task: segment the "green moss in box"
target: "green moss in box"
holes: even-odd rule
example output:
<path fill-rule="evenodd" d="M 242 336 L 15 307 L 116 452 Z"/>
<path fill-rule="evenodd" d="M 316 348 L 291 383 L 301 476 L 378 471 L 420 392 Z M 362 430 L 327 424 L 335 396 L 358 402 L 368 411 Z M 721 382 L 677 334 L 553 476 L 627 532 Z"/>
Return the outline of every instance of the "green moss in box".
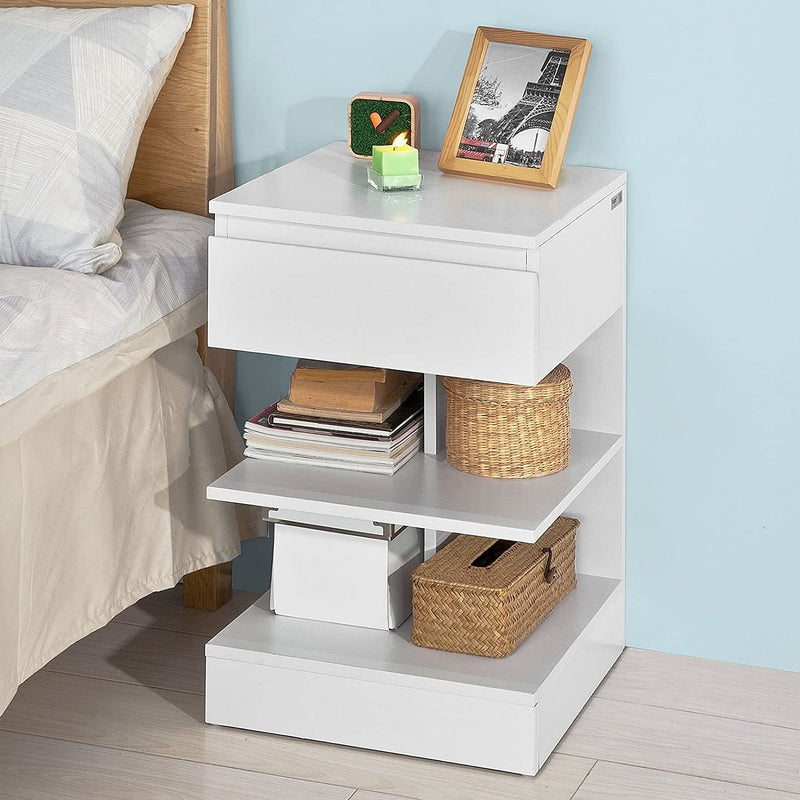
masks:
<path fill-rule="evenodd" d="M 354 154 L 361 156 L 371 156 L 373 145 L 386 145 L 391 144 L 395 137 L 404 132 L 409 132 L 411 128 L 411 110 L 409 104 L 397 102 L 361 99 L 355 99 L 351 106 L 350 127 L 350 147 Z M 370 117 L 372 113 L 378 113 L 383 120 L 394 111 L 398 111 L 399 115 L 383 133 L 378 133 Z"/>
<path fill-rule="evenodd" d="M 409 145 L 419 148 L 419 133 L 418 129 L 419 109 L 418 99 L 410 95 L 383 95 L 375 93 L 363 93 L 352 98 L 349 104 L 348 118 L 349 134 L 348 141 L 350 150 L 353 155 L 360 158 L 371 158 L 373 145 L 390 145 L 399 134 L 406 133 Z M 387 119 L 391 120 L 388 125 L 383 124 Z"/>

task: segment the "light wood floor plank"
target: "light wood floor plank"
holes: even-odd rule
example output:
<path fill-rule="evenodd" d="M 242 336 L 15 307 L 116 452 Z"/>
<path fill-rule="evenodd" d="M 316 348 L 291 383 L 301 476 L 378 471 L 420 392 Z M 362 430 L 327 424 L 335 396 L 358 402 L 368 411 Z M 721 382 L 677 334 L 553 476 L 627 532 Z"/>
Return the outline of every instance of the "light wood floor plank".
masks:
<path fill-rule="evenodd" d="M 303 781 L 211 765 L 157 757 L 93 746 L 11 733 L 0 733 L 0 797 L 9 800 L 41 800 L 46 797 L 61 800 L 140 800 L 144 798 L 235 798 L 239 800 L 263 800 L 268 797 L 286 800 L 347 800 L 353 795 L 353 789 Z"/>
<path fill-rule="evenodd" d="M 152 594 L 122 612 L 114 618 L 113 622 L 145 626 L 201 635 L 211 638 L 257 600 L 260 595 L 256 593 L 233 592 L 231 600 L 217 611 L 212 612 L 186 608 L 182 604 L 182 588 L 180 585 L 175 588 Z"/>
<path fill-rule="evenodd" d="M 531 778 L 406 757 L 207 725 L 203 720 L 203 696 L 41 671 L 26 682 L 0 721 L 0 729 L 63 739 L 250 770 L 426 800 L 568 800 L 595 763 L 589 759 L 555 755 L 536 778 Z"/>
<path fill-rule="evenodd" d="M 799 795 L 752 787 L 648 769 L 604 762 L 598 762 L 574 797 L 575 800 L 798 800 Z M 357 792 L 353 799 L 361 800 Z"/>
<path fill-rule="evenodd" d="M 590 702 L 557 748 L 562 753 L 639 766 L 790 792 L 800 793 L 800 731 L 790 729 L 630 703 L 596 698 Z"/>
<path fill-rule="evenodd" d="M 198 694 L 204 694 L 205 673 L 204 648 L 208 638 L 204 636 L 112 622 L 81 640 L 51 661 L 44 669 L 50 671 L 136 684 L 150 687 L 192 692 Z"/>
<path fill-rule="evenodd" d="M 595 696 L 604 698 L 690 711 L 800 729 L 800 674 L 627 648 Z"/>
<path fill-rule="evenodd" d="M 397 795 L 388 795 L 383 793 L 379 793 L 361 790 L 358 790 L 350 800 L 412 800 L 406 797 L 401 797 Z"/>

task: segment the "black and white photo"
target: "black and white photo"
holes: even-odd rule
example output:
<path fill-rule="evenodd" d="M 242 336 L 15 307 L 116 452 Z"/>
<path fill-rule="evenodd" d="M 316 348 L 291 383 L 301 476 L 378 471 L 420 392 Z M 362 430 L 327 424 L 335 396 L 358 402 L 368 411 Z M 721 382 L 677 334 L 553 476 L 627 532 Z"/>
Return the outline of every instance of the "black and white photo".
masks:
<path fill-rule="evenodd" d="M 493 41 L 488 44 L 485 58 L 478 77 L 458 148 L 458 158 L 497 163 L 506 163 L 537 169 L 541 166 L 570 55 L 568 50 L 534 47 Z"/>

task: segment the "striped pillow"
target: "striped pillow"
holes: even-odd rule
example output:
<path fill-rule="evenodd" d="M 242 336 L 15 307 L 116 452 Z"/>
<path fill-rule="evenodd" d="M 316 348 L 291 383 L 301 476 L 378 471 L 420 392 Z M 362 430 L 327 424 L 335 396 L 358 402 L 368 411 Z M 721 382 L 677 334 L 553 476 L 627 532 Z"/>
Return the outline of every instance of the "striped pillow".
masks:
<path fill-rule="evenodd" d="M 158 5 L 146 7 L 75 9 L 37 7 L 0 9 L 0 263 L 61 268 L 86 273 L 102 273 L 121 258 L 121 240 L 116 228 L 122 217 L 124 198 L 142 130 L 158 94 L 172 66 L 192 20 L 193 5 Z"/>

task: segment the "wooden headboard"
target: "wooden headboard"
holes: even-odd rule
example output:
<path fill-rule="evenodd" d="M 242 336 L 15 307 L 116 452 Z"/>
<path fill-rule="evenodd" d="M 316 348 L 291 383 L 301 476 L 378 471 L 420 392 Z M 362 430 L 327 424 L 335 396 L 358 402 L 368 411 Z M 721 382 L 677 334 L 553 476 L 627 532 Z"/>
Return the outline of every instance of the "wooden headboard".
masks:
<path fill-rule="evenodd" d="M 208 214 L 208 200 L 233 188 L 233 169 L 226 0 L 191 0 L 195 8 L 193 22 L 172 70 L 144 129 L 129 186 L 128 196 L 159 207 L 181 210 L 197 214 Z M 94 0 L 86 5 L 110 6 L 152 5 L 163 0 Z"/>
<path fill-rule="evenodd" d="M 208 199 L 233 188 L 233 170 L 226 0 L 189 0 L 195 7 L 192 25 L 143 132 L 128 189 L 128 196 L 158 207 L 208 215 Z M 208 349 L 205 327 L 198 330 L 198 349 L 203 360 L 215 374 L 231 406 L 234 400 L 235 352 Z M 76 8 L 138 6 L 161 3 L 176 4 L 181 0 L 0 0 L 0 7 L 49 6 Z"/>

